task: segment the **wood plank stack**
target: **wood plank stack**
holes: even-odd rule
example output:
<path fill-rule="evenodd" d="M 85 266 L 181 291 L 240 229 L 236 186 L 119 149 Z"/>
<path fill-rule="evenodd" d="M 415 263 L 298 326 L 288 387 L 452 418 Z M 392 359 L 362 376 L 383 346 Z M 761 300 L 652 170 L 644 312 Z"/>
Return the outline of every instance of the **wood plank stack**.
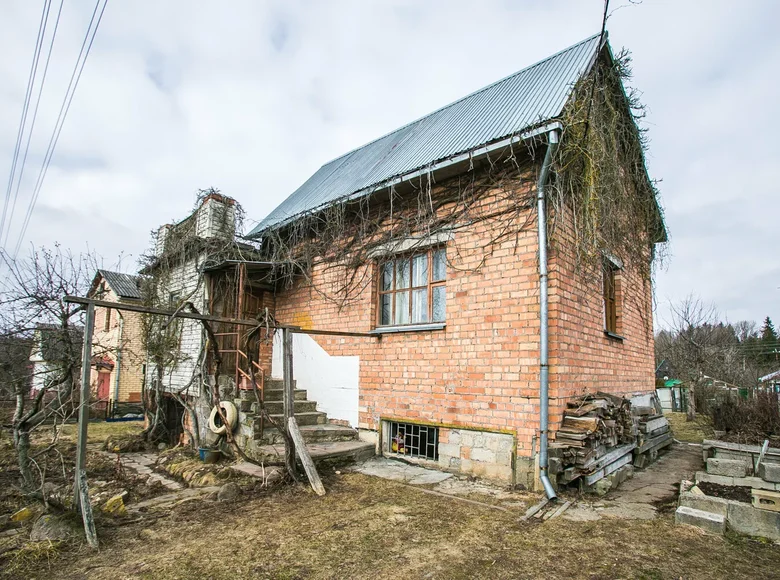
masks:
<path fill-rule="evenodd" d="M 550 445 L 550 452 L 559 483 L 568 483 L 582 477 L 585 484 L 590 485 L 623 466 L 631 462 L 631 452 L 636 445 L 638 423 L 631 414 L 631 404 L 627 399 L 606 393 L 598 392 L 594 394 L 587 394 L 567 403 L 561 427 L 556 433 L 555 442 Z"/>
<path fill-rule="evenodd" d="M 642 395 L 631 400 L 602 392 L 585 395 L 567 403 L 560 429 L 556 432 L 554 442 L 549 445 L 551 474 L 557 475 L 558 483 L 567 484 L 577 480 L 584 486 L 589 486 L 629 464 L 640 468 L 655 460 L 659 450 L 674 442 L 668 421 L 663 415 L 658 401 L 654 394 Z"/>
<path fill-rule="evenodd" d="M 652 406 L 632 406 L 631 411 L 637 426 L 637 445 L 634 451 L 634 465 L 641 468 L 656 458 L 659 450 L 673 443 L 673 438 L 668 421 L 661 413 L 660 406 L 654 397 Z"/>

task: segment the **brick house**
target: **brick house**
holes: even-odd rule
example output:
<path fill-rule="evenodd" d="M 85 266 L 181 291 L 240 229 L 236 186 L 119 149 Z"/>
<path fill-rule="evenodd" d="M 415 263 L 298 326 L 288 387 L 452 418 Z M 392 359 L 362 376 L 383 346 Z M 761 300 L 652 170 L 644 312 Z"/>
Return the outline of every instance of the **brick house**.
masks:
<path fill-rule="evenodd" d="M 140 403 L 142 394 L 144 375 L 145 354 L 142 338 L 143 327 L 140 314 L 111 308 L 98 307 L 95 311 L 95 318 L 93 334 L 93 365 L 91 375 L 93 394 L 101 408 L 111 408 L 117 403 Z M 106 301 L 127 304 L 139 304 L 141 300 L 141 276 L 132 275 L 100 269 L 96 273 L 87 296 Z"/>
<path fill-rule="evenodd" d="M 274 273 L 273 312 L 278 322 L 307 329 L 364 331 L 369 337 L 294 336 L 294 370 L 297 386 L 317 402 L 317 409 L 360 430 L 361 439 L 375 443 L 377 451 L 468 474 L 532 486 L 545 462 L 547 430 L 540 429 L 540 418 L 549 408 L 550 432 L 559 424 L 567 400 L 588 390 L 634 395 L 654 390 L 651 264 L 655 243 L 666 240 L 659 209 L 653 197 L 646 229 L 635 234 L 645 249 L 645 261 L 626 262 L 619 247 L 604 247 L 600 272 L 587 272 L 578 264 L 574 211 L 567 200 L 548 208 L 555 229 L 547 238 L 548 220 L 536 219 L 551 194 L 539 191 L 559 180 L 553 160 L 557 143 L 575 130 L 565 116 L 577 94 L 576 87 L 599 67 L 614 67 L 614 57 L 606 39 L 597 35 L 325 164 L 249 233 Z M 542 283 L 547 289 L 549 368 L 542 360 Z M 270 376 L 281 377 L 281 353 L 278 339 L 274 344 Z M 641 157 L 640 182 L 631 186 L 638 194 L 650 183 Z M 632 120 L 621 84 L 615 101 Z M 549 369 L 549 399 L 540 385 L 545 368 Z M 614 168 L 621 176 L 629 169 Z"/>

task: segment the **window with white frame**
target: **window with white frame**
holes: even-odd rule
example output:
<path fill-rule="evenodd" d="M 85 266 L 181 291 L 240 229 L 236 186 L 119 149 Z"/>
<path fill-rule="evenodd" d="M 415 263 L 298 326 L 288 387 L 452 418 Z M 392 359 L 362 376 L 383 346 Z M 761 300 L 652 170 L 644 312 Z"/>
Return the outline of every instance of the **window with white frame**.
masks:
<path fill-rule="evenodd" d="M 446 251 L 444 247 L 436 247 L 396 257 L 380 264 L 379 273 L 378 326 L 397 326 L 444 322 L 446 314 Z"/>

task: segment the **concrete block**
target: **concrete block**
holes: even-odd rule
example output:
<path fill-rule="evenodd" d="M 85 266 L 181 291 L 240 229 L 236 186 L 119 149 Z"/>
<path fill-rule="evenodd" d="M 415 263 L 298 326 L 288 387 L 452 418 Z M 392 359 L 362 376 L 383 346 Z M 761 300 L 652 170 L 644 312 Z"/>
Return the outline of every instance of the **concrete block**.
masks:
<path fill-rule="evenodd" d="M 705 495 L 699 491 L 699 493 L 689 492 L 684 492 L 679 495 L 679 506 L 686 507 L 712 513 L 726 517 L 728 513 L 728 509 L 729 501 L 724 499 Z"/>
<path fill-rule="evenodd" d="M 723 535 L 726 528 L 726 518 L 721 515 L 692 508 L 685 506 L 679 506 L 675 513 L 675 522 L 678 524 L 685 524 L 694 526 L 714 534 Z"/>
<path fill-rule="evenodd" d="M 440 443 L 438 447 L 439 452 L 439 456 L 454 457 L 460 457 L 460 445 L 449 443 Z"/>
<path fill-rule="evenodd" d="M 696 484 L 703 482 L 713 483 L 721 485 L 732 486 L 734 485 L 734 477 L 729 477 L 711 474 L 704 472 L 698 471 L 700 472 L 696 472 L 695 478 Z"/>
<path fill-rule="evenodd" d="M 752 489 L 752 504 L 755 508 L 772 511 L 780 512 L 780 493 L 774 491 L 770 491 L 757 489 Z"/>
<path fill-rule="evenodd" d="M 774 463 L 762 462 L 759 468 L 759 476 L 764 480 L 770 482 L 776 483 L 780 483 L 780 463 Z"/>
<path fill-rule="evenodd" d="M 494 452 L 486 448 L 482 447 L 474 447 L 471 452 L 471 459 L 474 461 L 488 463 L 496 463 L 496 456 Z"/>
<path fill-rule="evenodd" d="M 769 511 L 755 508 L 749 504 L 734 501 L 730 501 L 727 519 L 730 528 L 737 532 L 753 536 L 758 536 L 780 541 L 780 512 Z"/>
<path fill-rule="evenodd" d="M 461 441 L 461 431 L 457 430 L 451 430 L 448 435 L 449 441 L 449 443 L 454 444 L 459 444 Z"/>
<path fill-rule="evenodd" d="M 747 474 L 747 470 L 744 461 L 732 459 L 712 458 L 708 458 L 706 463 L 707 467 L 707 472 L 711 474 L 732 477 L 745 477 Z"/>

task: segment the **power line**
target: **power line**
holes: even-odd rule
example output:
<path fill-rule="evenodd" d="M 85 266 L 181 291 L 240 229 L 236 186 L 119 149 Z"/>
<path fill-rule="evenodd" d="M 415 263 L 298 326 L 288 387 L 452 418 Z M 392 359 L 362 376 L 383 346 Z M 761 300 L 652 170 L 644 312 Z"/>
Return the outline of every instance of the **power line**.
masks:
<path fill-rule="evenodd" d="M 50 7 L 50 0 L 45 0 L 41 16 L 34 52 L 27 84 L 16 142 L 14 150 L 2 215 L 0 219 L 0 235 L 1 237 L 4 229 L 7 212 L 10 202 L 16 166 L 23 137 L 29 105 L 31 95 L 34 84 L 42 44 L 46 26 L 48 19 L 48 14 Z"/>
<path fill-rule="evenodd" d="M 37 178 L 33 193 L 14 251 L 13 258 L 16 259 L 44 181 L 50 163 L 76 90 L 87 59 L 91 50 L 95 37 L 104 13 L 108 0 L 104 0 L 96 22 L 95 19 L 101 0 L 97 1 L 69 83 L 55 124 L 55 128 L 50 139 L 42 165 Z"/>
<path fill-rule="evenodd" d="M 5 238 L 2 244 L 2 248 L 7 244 L 16 204 L 19 195 L 19 191 L 30 146 L 32 136 L 44 87 L 55 40 L 63 6 L 65 0 L 60 0 L 60 4 L 56 18 L 48 51 L 39 89 L 26 143 L 25 150 L 20 169 L 16 187 L 13 197 L 13 202 L 11 206 L 11 211 L 8 220 L 9 227 L 5 231 Z"/>

